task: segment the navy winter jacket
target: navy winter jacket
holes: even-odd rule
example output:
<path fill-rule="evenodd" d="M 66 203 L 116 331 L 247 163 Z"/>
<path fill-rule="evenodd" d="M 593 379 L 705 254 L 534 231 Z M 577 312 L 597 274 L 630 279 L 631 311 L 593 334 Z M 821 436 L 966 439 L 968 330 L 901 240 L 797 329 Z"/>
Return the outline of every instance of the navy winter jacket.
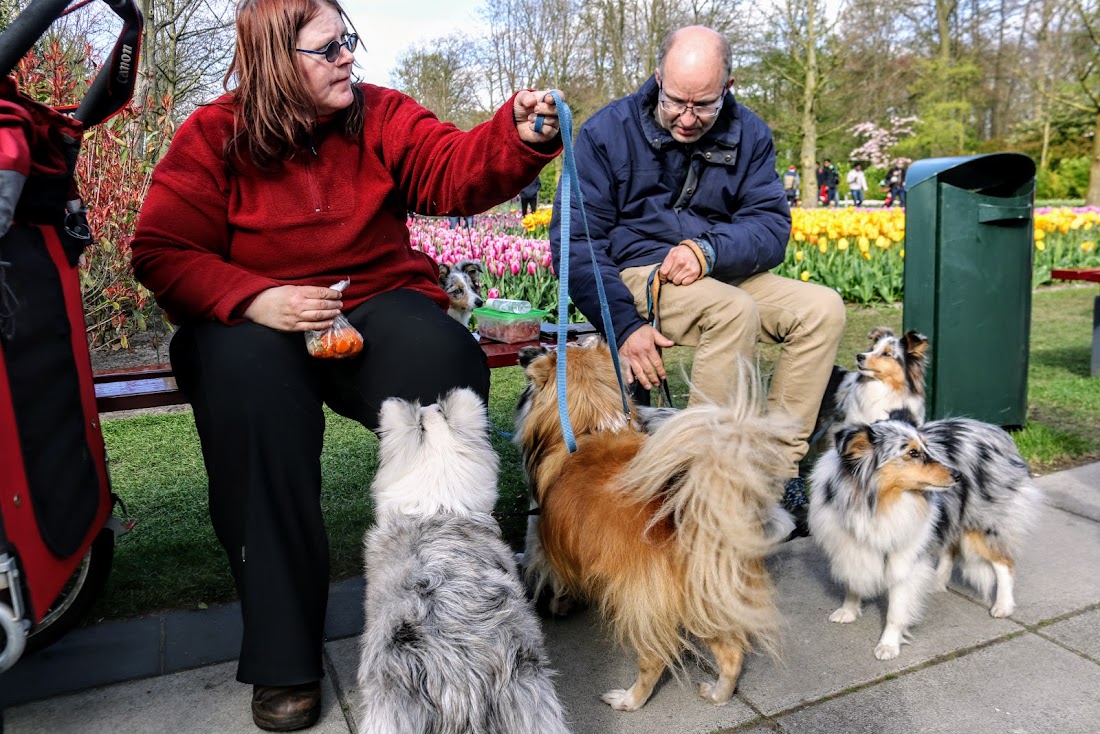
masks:
<path fill-rule="evenodd" d="M 581 129 L 573 148 L 591 239 L 607 294 L 615 334 L 619 344 L 645 323 L 619 274 L 624 268 L 661 263 L 670 249 L 686 239 L 704 239 L 714 247 L 715 259 L 710 276 L 730 280 L 769 270 L 783 261 L 791 229 L 790 212 L 777 170 L 771 130 L 758 116 L 737 102 L 729 91 L 715 125 L 697 142 L 688 146 L 678 142 L 653 118 L 659 87 L 652 76 L 637 92 L 613 102 L 594 114 Z M 581 312 L 605 334 L 584 226 L 574 192 L 571 203 L 569 292 Z M 556 270 L 560 272 L 561 187 L 559 183 L 551 225 L 551 249 Z"/>

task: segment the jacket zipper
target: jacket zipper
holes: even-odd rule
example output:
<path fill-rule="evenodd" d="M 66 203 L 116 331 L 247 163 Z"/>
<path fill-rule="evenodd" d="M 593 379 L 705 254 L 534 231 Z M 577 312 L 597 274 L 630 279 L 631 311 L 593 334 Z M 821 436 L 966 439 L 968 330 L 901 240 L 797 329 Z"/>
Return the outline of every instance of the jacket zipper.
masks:
<path fill-rule="evenodd" d="M 312 173 L 312 161 L 307 158 L 306 165 L 310 191 L 313 201 L 315 213 L 320 213 L 321 209 L 319 197 L 317 192 Z M 318 157 L 317 150 L 311 142 L 309 148 L 314 158 Z"/>

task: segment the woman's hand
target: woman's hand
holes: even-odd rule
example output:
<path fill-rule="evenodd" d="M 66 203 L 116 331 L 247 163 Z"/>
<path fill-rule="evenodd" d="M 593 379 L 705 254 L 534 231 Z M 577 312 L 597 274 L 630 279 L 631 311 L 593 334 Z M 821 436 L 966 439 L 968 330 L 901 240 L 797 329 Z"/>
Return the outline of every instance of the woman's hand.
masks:
<path fill-rule="evenodd" d="M 549 91 L 538 91 L 534 92 L 523 90 L 514 97 L 514 118 L 519 136 L 525 143 L 532 144 L 546 143 L 556 138 L 560 134 L 557 106 Z M 535 132 L 535 123 L 538 116 L 543 116 L 541 132 Z"/>
<path fill-rule="evenodd" d="M 267 289 L 258 294 L 244 313 L 244 317 L 256 323 L 284 332 L 299 332 L 328 329 L 342 309 L 341 293 L 331 288 L 312 286 L 298 286 L 286 285 Z"/>

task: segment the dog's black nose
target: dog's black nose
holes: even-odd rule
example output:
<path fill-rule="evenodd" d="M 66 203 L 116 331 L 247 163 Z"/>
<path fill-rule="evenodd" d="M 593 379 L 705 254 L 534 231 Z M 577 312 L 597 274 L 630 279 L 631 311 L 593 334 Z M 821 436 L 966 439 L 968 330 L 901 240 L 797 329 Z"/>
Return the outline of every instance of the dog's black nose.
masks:
<path fill-rule="evenodd" d="M 950 471 L 950 475 L 953 481 L 956 482 L 960 481 L 963 475 L 957 470 L 953 469 Z"/>
<path fill-rule="evenodd" d="M 479 308 L 483 306 L 484 304 L 484 300 L 479 296 L 475 296 L 474 302 L 475 308 Z"/>

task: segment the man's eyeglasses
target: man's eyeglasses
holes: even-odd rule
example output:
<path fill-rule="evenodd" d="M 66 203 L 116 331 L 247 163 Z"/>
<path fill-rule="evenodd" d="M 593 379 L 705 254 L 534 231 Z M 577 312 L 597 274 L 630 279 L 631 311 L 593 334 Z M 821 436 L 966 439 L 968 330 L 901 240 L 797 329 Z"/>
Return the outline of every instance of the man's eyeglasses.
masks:
<path fill-rule="evenodd" d="M 299 52 L 316 55 L 322 55 L 329 63 L 334 63 L 339 59 L 341 47 L 346 47 L 351 53 L 355 52 L 359 40 L 357 34 L 347 34 L 339 41 L 333 40 L 321 50 L 294 49 Z"/>
<path fill-rule="evenodd" d="M 703 120 L 708 120 L 715 117 L 720 111 L 724 102 L 724 89 L 722 95 L 716 102 L 705 105 L 701 105 L 690 103 L 683 103 L 674 101 L 665 96 L 662 84 L 659 88 L 659 105 L 664 112 L 675 117 L 681 115 L 690 109 L 694 116 Z"/>

